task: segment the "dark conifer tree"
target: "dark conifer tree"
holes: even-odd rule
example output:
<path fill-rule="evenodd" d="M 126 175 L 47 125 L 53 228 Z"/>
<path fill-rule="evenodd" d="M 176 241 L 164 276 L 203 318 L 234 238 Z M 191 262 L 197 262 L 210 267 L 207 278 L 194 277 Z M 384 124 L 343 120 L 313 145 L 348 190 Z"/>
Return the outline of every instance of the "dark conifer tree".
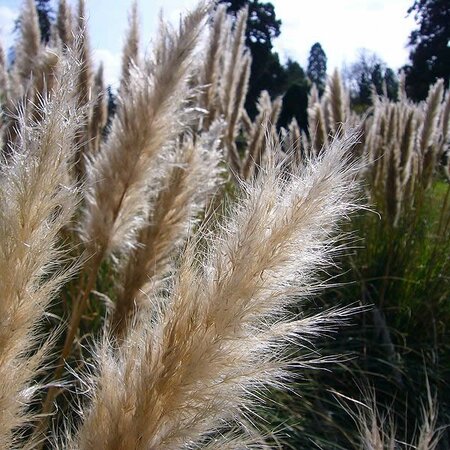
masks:
<path fill-rule="evenodd" d="M 398 92 L 399 84 L 398 79 L 395 73 L 391 68 L 387 68 L 384 75 L 384 80 L 386 87 L 387 95 L 389 99 L 396 101 L 398 98 Z"/>
<path fill-rule="evenodd" d="M 382 64 L 378 63 L 377 62 L 373 68 L 371 76 L 371 80 L 376 92 L 379 96 L 383 94 L 383 81 L 384 81 Z"/>
<path fill-rule="evenodd" d="M 415 100 L 423 100 L 426 96 L 430 85 L 434 83 L 438 78 L 443 78 L 446 86 L 448 85 L 450 76 L 450 0 L 415 0 L 408 13 L 413 13 L 419 28 L 411 33 L 409 40 L 409 45 L 411 49 L 410 58 L 411 64 L 404 67 L 406 75 L 406 87 L 408 95 Z"/>
<path fill-rule="evenodd" d="M 311 48 L 310 53 L 308 59 L 308 63 L 307 74 L 312 83 L 315 83 L 318 89 L 320 95 L 322 95 L 326 85 L 327 71 L 327 58 L 325 53 L 321 45 L 317 41 Z"/>
<path fill-rule="evenodd" d="M 49 41 L 51 32 L 51 27 L 54 20 L 54 11 L 51 5 L 51 0 L 35 0 L 41 34 L 41 41 L 46 44 Z"/>
<path fill-rule="evenodd" d="M 306 76 L 305 72 L 297 62 L 290 60 L 289 59 L 285 67 L 286 79 L 286 91 L 283 97 L 283 105 L 279 120 L 279 125 L 284 127 L 288 126 L 291 120 L 295 117 L 300 127 L 306 131 L 308 124 L 307 118 L 308 96 L 310 86 L 310 82 Z"/>

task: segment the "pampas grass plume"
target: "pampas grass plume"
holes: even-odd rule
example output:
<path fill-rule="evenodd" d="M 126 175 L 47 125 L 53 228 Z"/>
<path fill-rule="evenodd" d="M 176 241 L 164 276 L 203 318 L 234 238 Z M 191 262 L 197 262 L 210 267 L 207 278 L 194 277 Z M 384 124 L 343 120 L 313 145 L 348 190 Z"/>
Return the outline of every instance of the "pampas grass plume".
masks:
<path fill-rule="evenodd" d="M 56 25 L 58 35 L 60 39 L 64 46 L 69 47 L 73 44 L 74 36 L 73 31 L 73 27 L 72 20 L 73 22 L 71 7 L 67 4 L 67 0 L 59 0 L 57 16 Z"/>
<path fill-rule="evenodd" d="M 120 86 L 121 90 L 125 89 L 130 79 L 130 71 L 133 65 L 139 65 L 139 45 L 140 39 L 139 20 L 139 16 L 137 2 L 134 1 L 131 8 L 128 21 L 129 23 L 124 46 L 122 52 L 122 62 Z"/>
<path fill-rule="evenodd" d="M 313 363 L 310 358 L 291 361 L 283 352 L 288 343 L 306 341 L 345 316 L 346 312 L 336 311 L 310 317 L 291 318 L 287 308 L 319 286 L 314 281 L 317 270 L 327 264 L 337 222 L 354 208 L 352 201 L 356 190 L 354 183 L 355 168 L 348 164 L 348 147 L 355 143 L 355 136 L 346 136 L 344 140 L 334 142 L 320 160 L 287 179 L 279 175 L 281 168 L 272 157 L 255 181 L 243 185 L 243 197 L 229 213 L 220 230 L 208 238 L 208 249 L 200 260 L 195 240 L 189 242 L 181 259 L 180 266 L 164 308 L 156 311 L 156 317 L 151 321 L 143 321 L 128 337 L 117 351 L 110 351 L 107 345 L 99 350 L 99 373 L 91 404 L 85 411 L 83 424 L 72 441 L 75 448 L 84 449 L 110 448 L 121 449 L 173 449 L 201 443 L 213 431 L 227 423 L 239 422 L 264 386 L 284 386 L 289 366 L 303 367 Z"/>
<path fill-rule="evenodd" d="M 193 67 L 193 57 L 207 8 L 202 4 L 185 18 L 178 33 L 172 36 L 169 30 L 162 29 L 159 45 L 155 51 L 155 59 L 147 64 L 145 69 L 136 68 L 132 75 L 131 88 L 127 91 L 126 98 L 120 98 L 118 110 L 107 141 L 96 158 L 89 162 L 87 185 L 86 208 L 81 230 L 87 244 L 93 252 L 108 253 L 129 248 L 134 245 L 136 232 L 144 222 L 147 212 L 146 193 L 150 171 L 155 169 L 158 154 L 166 143 L 174 138 L 178 130 L 174 117 L 178 116 L 188 94 L 187 83 Z"/>
<path fill-rule="evenodd" d="M 9 448 L 13 442 L 14 433 L 30 419 L 25 411 L 29 398 L 25 393 L 35 375 L 38 365 L 42 362 L 43 352 L 30 353 L 38 338 L 38 322 L 42 320 L 45 309 L 63 282 L 67 281 L 68 272 L 59 270 L 58 265 L 62 252 L 56 248 L 58 233 L 69 221 L 74 211 L 77 199 L 75 188 L 67 184 L 68 172 L 75 150 L 73 143 L 79 119 L 74 92 L 75 86 L 76 64 L 65 62 L 53 92 L 42 98 L 39 106 L 40 122 L 32 122 L 21 115 L 18 120 L 20 126 L 16 143 L 12 146 L 8 161 L 1 166 L 0 189 L 0 226 L 2 237 L 0 241 L 0 285 L 2 289 L 2 300 L 0 304 L 0 410 L 0 448 Z"/>
<path fill-rule="evenodd" d="M 137 239 L 138 245 L 130 252 L 124 273 L 124 279 L 116 303 L 111 323 L 111 330 L 113 334 L 120 337 L 124 336 L 134 310 L 139 309 L 142 316 L 146 314 L 142 309 L 145 303 L 150 303 L 156 294 L 158 285 L 169 274 L 176 249 L 187 239 L 188 233 L 193 231 L 197 215 L 206 205 L 208 199 L 218 186 L 222 172 L 218 165 L 223 160 L 218 148 L 222 124 L 218 122 L 212 126 L 210 131 L 194 142 L 192 137 L 186 137 L 176 150 L 173 156 L 159 192 L 154 202 L 153 210 L 146 225 L 140 230 Z"/>

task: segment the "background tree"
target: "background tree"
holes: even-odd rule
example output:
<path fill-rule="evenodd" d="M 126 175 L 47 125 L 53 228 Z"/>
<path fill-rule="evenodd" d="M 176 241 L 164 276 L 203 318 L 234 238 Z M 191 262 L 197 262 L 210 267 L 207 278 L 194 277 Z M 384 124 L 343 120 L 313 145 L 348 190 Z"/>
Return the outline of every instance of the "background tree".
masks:
<path fill-rule="evenodd" d="M 387 67 L 383 60 L 376 54 L 366 49 L 360 49 L 357 60 L 343 70 L 343 74 L 344 80 L 350 91 L 351 99 L 353 107 L 357 109 L 362 110 L 366 108 L 372 104 L 372 86 L 378 95 L 386 94 L 391 99 L 395 99 L 397 95 L 398 83 L 397 78 L 393 70 Z"/>
<path fill-rule="evenodd" d="M 54 11 L 51 5 L 51 0 L 35 0 L 41 34 L 41 41 L 46 44 L 49 41 L 50 37 L 52 23 L 54 22 Z"/>
<path fill-rule="evenodd" d="M 253 44 L 258 44 L 266 47 L 270 50 L 273 48 L 272 40 L 280 35 L 281 21 L 276 19 L 274 7 L 270 2 L 261 2 L 258 0 L 219 0 L 219 3 L 223 3 L 227 5 L 227 12 L 231 14 L 236 15 L 239 10 L 248 5 L 249 11 L 247 23 L 246 45 L 251 49 Z"/>
<path fill-rule="evenodd" d="M 399 82 L 397 77 L 395 73 L 392 69 L 388 67 L 385 71 L 384 76 L 384 80 L 386 88 L 386 93 L 389 99 L 396 101 L 397 101 L 398 97 L 398 92 Z"/>
<path fill-rule="evenodd" d="M 446 0 L 415 0 L 413 4 L 408 10 L 409 14 L 414 13 L 414 18 L 420 27 L 411 33 L 409 40 L 411 64 L 404 67 L 406 76 L 406 87 L 408 95 L 415 100 L 422 100 L 426 98 L 429 86 L 442 77 L 448 86 L 450 71 L 450 2 Z"/>
<path fill-rule="evenodd" d="M 307 96 L 309 91 L 309 84 L 304 71 L 298 63 L 289 60 L 285 66 L 281 64 L 278 54 L 273 51 L 273 40 L 280 35 L 281 21 L 276 18 L 274 6 L 270 3 L 257 0 L 219 0 L 219 3 L 226 3 L 228 13 L 234 15 L 244 6 L 248 6 L 248 15 L 246 35 L 246 44 L 250 49 L 252 57 L 252 62 L 248 93 L 246 98 L 245 107 L 250 117 L 254 118 L 257 113 L 256 105 L 261 91 L 266 89 L 272 98 L 283 94 L 283 106 L 278 124 L 284 126 L 295 116 L 300 126 L 306 127 Z"/>
<path fill-rule="evenodd" d="M 376 92 L 379 96 L 383 94 L 383 83 L 384 79 L 383 74 L 383 69 L 382 64 L 378 63 L 377 62 L 373 68 L 371 76 L 371 81 L 374 87 Z"/>
<path fill-rule="evenodd" d="M 279 120 L 279 125 L 285 127 L 289 124 L 291 120 L 295 117 L 301 129 L 306 130 L 308 125 L 307 115 L 308 99 L 308 95 L 310 87 L 310 82 L 306 76 L 305 72 L 297 62 L 290 60 L 288 60 L 285 67 L 285 72 L 286 76 L 285 87 L 286 90 L 283 99 L 283 105 Z"/>
<path fill-rule="evenodd" d="M 312 83 L 315 83 L 318 89 L 320 95 L 322 95 L 326 85 L 327 71 L 327 58 L 325 53 L 321 45 L 317 41 L 311 48 L 310 53 L 308 59 L 308 63 L 307 74 Z"/>

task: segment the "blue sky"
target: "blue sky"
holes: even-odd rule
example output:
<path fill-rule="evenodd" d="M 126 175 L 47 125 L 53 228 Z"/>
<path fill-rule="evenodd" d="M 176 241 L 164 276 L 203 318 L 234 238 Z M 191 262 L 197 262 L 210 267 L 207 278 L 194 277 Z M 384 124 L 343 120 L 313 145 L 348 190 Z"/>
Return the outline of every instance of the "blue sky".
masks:
<path fill-rule="evenodd" d="M 328 70 L 350 63 L 356 58 L 359 49 L 365 48 L 376 53 L 390 66 L 396 69 L 406 63 L 408 58 L 408 51 L 405 47 L 409 34 L 415 26 L 413 17 L 406 17 L 407 8 L 412 4 L 411 0 L 272 0 L 278 18 L 282 20 L 281 36 L 273 42 L 283 61 L 290 57 L 305 67 L 310 48 L 317 41 L 321 43 L 328 57 Z M 104 61 L 107 82 L 115 84 L 120 66 L 120 53 L 127 22 L 128 10 L 133 0 L 87 0 L 90 38 L 96 62 Z M 148 46 L 157 29 L 159 13 L 162 8 L 165 17 L 175 22 L 181 13 L 196 4 L 196 0 L 138 0 L 141 16 L 142 34 L 144 48 Z M 0 37 L 5 47 L 11 46 L 10 32 L 12 24 L 20 9 L 22 2 L 18 0 L 0 0 Z M 73 5 L 76 0 L 70 0 Z"/>

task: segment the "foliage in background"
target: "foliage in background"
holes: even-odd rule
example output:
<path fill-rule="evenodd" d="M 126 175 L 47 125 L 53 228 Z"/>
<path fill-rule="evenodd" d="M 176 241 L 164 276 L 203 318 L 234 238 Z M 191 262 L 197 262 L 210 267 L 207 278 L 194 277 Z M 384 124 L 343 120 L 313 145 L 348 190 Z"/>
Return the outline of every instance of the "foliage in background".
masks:
<path fill-rule="evenodd" d="M 407 91 L 409 96 L 416 101 L 425 99 L 430 85 L 440 78 L 448 85 L 450 78 L 450 49 L 449 45 L 450 39 L 450 3 L 445 0 L 415 0 L 407 13 L 413 14 L 419 28 L 412 32 L 409 39 L 410 53 L 410 64 L 405 66 Z"/>
<path fill-rule="evenodd" d="M 317 298 L 315 305 L 327 306 L 355 301 L 372 307 L 360 316 L 354 325 L 341 331 L 334 341 L 323 342 L 324 352 L 331 354 L 346 354 L 350 359 L 337 365 L 329 372 L 313 372 L 294 387 L 303 392 L 303 399 L 281 395 L 278 402 L 283 405 L 275 416 L 281 426 L 285 421 L 292 448 L 308 449 L 312 440 L 325 449 L 357 447 L 361 434 L 358 421 L 352 422 L 346 409 L 355 410 L 350 398 L 367 404 L 367 386 L 371 386 L 376 394 L 378 414 L 395 424 L 392 436 L 396 443 L 376 446 L 363 448 L 396 448 L 400 441 L 411 443 L 419 432 L 416 421 L 422 406 L 429 403 L 429 397 L 435 397 L 439 405 L 433 420 L 442 433 L 442 438 L 435 448 L 448 449 L 450 413 L 450 349 L 449 345 L 450 329 L 450 187 L 447 167 L 438 166 L 442 156 L 449 153 L 450 93 L 444 94 L 443 83 L 442 79 L 430 88 L 426 102 L 415 104 L 408 100 L 404 90 L 400 89 L 396 103 L 383 96 L 374 98 L 374 107 L 363 123 L 364 132 L 358 152 L 366 161 L 366 169 L 362 173 L 367 197 L 372 209 L 353 218 L 348 232 L 359 239 L 354 248 L 339 261 L 336 271 L 330 271 L 329 276 L 337 282 L 337 286 Z M 309 109 L 330 124 L 333 120 L 324 103 L 316 108 L 311 105 Z"/>
<path fill-rule="evenodd" d="M 51 28 L 54 21 L 54 11 L 51 5 L 51 0 L 36 0 L 36 7 L 38 15 L 40 31 L 41 31 L 41 39 L 44 44 L 47 44 L 50 38 L 51 32 Z"/>
<path fill-rule="evenodd" d="M 327 76 L 327 58 L 325 53 L 321 45 L 317 42 L 311 47 L 310 52 L 308 59 L 308 63 L 307 74 L 311 82 L 315 84 L 319 92 L 320 97 L 322 95 L 325 89 Z"/>
<path fill-rule="evenodd" d="M 353 108 L 361 112 L 372 105 L 373 95 L 384 95 L 392 100 L 397 100 L 398 82 L 397 77 L 392 69 L 388 67 L 376 54 L 365 49 L 361 49 L 357 58 L 354 62 L 344 69 L 343 74 L 345 83 L 349 89 Z"/>

